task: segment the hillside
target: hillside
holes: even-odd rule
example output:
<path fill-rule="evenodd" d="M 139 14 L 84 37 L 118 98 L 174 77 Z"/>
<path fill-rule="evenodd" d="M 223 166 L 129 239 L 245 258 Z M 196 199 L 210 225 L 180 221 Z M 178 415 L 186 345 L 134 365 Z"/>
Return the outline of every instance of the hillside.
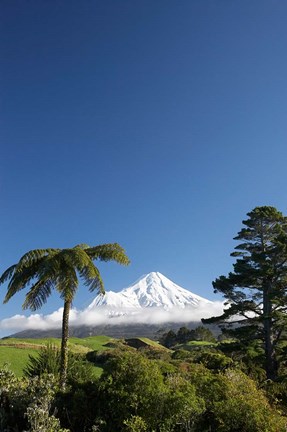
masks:
<path fill-rule="evenodd" d="M 61 341 L 57 338 L 6 338 L 0 340 L 0 369 L 6 362 L 13 372 L 18 376 L 22 376 L 25 367 L 28 361 L 30 355 L 36 355 L 38 351 L 49 343 L 60 348 Z M 167 350 L 159 344 L 147 338 L 138 338 L 133 339 L 134 345 L 131 340 L 124 341 L 106 336 L 92 336 L 94 337 L 81 338 L 71 337 L 69 340 L 69 350 L 74 353 L 79 354 L 86 354 L 93 351 L 103 351 L 112 349 L 122 345 L 123 343 L 135 348 L 144 347 L 149 347 L 148 346 L 157 350 Z"/>

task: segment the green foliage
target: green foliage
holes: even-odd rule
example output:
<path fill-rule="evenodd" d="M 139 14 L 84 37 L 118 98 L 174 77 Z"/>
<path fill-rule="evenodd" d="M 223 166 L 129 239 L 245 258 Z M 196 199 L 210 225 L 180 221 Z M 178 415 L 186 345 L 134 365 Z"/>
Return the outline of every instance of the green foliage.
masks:
<path fill-rule="evenodd" d="M 206 408 L 204 414 L 200 419 L 197 426 L 197 430 L 201 432 L 238 432 L 242 431 L 247 432 L 282 432 L 286 430 L 287 418 L 283 417 L 273 408 L 270 405 L 264 391 L 258 389 L 254 381 L 248 377 L 241 371 L 234 369 L 228 369 L 223 373 L 214 374 L 211 370 L 207 370 L 203 365 L 191 365 L 187 373 L 190 381 L 195 387 L 204 400 Z"/>
<path fill-rule="evenodd" d="M 190 351 L 183 349 L 176 349 L 172 354 L 172 359 L 177 360 L 186 360 L 192 358 L 192 353 L 191 355 Z"/>
<path fill-rule="evenodd" d="M 138 353 L 118 352 L 108 363 L 100 380 L 101 388 L 106 411 L 109 415 L 109 419 L 113 425 L 113 430 L 120 430 L 124 420 L 128 420 L 133 415 L 137 415 L 148 421 L 151 426 L 157 421 L 158 413 L 162 404 L 165 388 L 162 375 L 159 368 L 155 362 L 147 359 Z M 117 406 L 116 412 L 113 408 Z"/>
<path fill-rule="evenodd" d="M 257 339 L 256 341 L 251 341 L 247 344 L 243 344 L 242 342 L 238 341 L 233 341 L 225 342 L 221 343 L 218 347 L 222 352 L 232 359 L 235 364 L 246 374 L 257 382 L 262 383 L 266 381 L 266 372 L 264 368 L 264 351 L 259 344 Z"/>
<path fill-rule="evenodd" d="M 165 417 L 163 423 L 163 431 L 191 431 L 196 424 L 200 415 L 204 413 L 205 409 L 205 401 L 196 394 L 196 388 L 179 374 L 175 374 L 167 376 L 166 381 L 166 385 L 168 389 L 165 396 Z M 169 415 L 166 413 L 169 412 Z"/>
<path fill-rule="evenodd" d="M 215 415 L 219 425 L 217 430 L 220 432 L 252 431 L 253 432 L 280 432 L 286 431 L 286 419 L 281 417 L 273 410 L 272 410 L 264 393 L 256 388 L 256 384 L 242 372 L 228 370 L 223 378 L 224 388 L 225 392 L 223 400 L 217 401 L 214 407 L 215 411 Z"/>
<path fill-rule="evenodd" d="M 60 421 L 55 416 L 51 414 L 51 407 L 55 394 L 55 384 L 54 377 L 48 375 L 45 377 L 35 377 L 29 381 L 29 386 L 27 389 L 27 394 L 31 401 L 28 406 L 25 414 L 30 427 L 27 432 L 70 432 L 66 429 L 61 428 Z"/>
<path fill-rule="evenodd" d="M 164 346 L 168 348 L 170 348 L 177 344 L 177 337 L 176 333 L 172 330 L 167 331 L 169 332 L 163 334 L 160 339 L 160 343 Z"/>
<path fill-rule="evenodd" d="M 182 344 L 188 342 L 190 339 L 191 341 L 191 334 L 192 336 L 191 330 L 185 327 L 181 327 L 178 331 L 176 335 L 176 342 L 180 344 Z"/>
<path fill-rule="evenodd" d="M 105 365 L 108 361 L 116 356 L 120 355 L 120 353 L 129 352 L 134 352 L 135 350 L 136 349 L 132 348 L 125 344 L 120 341 L 120 342 L 114 344 L 114 348 L 110 349 L 108 346 L 106 350 L 99 350 L 91 351 L 86 354 L 86 359 L 90 362 L 94 363 L 96 365 L 101 366 Z"/>
<path fill-rule="evenodd" d="M 24 414 L 26 406 L 24 401 L 21 397 L 25 388 L 26 388 L 26 383 L 17 378 L 13 372 L 8 368 L 8 365 L 4 365 L 0 372 L 0 430 L 4 432 L 18 430 L 14 428 L 26 425 L 26 423 L 24 420 Z"/>
<path fill-rule="evenodd" d="M 93 382 L 89 381 L 80 383 L 74 381 L 68 387 L 64 393 L 59 393 L 55 401 L 55 405 L 57 408 L 57 414 L 61 420 L 62 425 L 69 428 L 73 431 L 82 431 L 89 432 L 92 430 L 102 431 L 104 427 L 105 423 L 104 417 L 105 407 L 102 408 L 104 412 L 101 411 L 100 406 L 102 398 L 102 395 L 99 388 L 98 380 L 94 380 Z M 109 416 L 107 412 L 105 416 Z M 117 409 L 115 405 L 114 410 Z"/>
<path fill-rule="evenodd" d="M 94 365 L 78 354 L 69 353 L 68 360 L 68 368 L 67 381 L 69 385 L 73 382 L 79 383 L 83 383 L 89 381 L 93 381 L 97 378 L 98 374 L 98 368 L 95 368 Z"/>
<path fill-rule="evenodd" d="M 54 416 L 50 416 L 45 405 L 44 407 L 37 404 L 37 403 L 27 408 L 26 416 L 30 425 L 30 429 L 26 432 L 69 432 L 68 429 L 61 428 L 59 420 Z"/>
<path fill-rule="evenodd" d="M 196 423 L 198 417 L 204 410 L 204 401 L 199 398 L 193 385 L 180 376 L 174 365 L 147 359 L 137 352 L 122 352 L 109 361 L 100 380 L 100 386 L 102 394 L 101 399 L 110 418 L 104 418 L 108 426 L 103 430 L 108 432 L 125 430 L 122 426 L 135 427 L 135 423 L 141 422 L 142 428 L 146 427 L 148 431 L 156 430 L 165 431 L 184 431 L 186 427 Z"/>
<path fill-rule="evenodd" d="M 40 376 L 47 374 L 52 374 L 56 377 L 59 377 L 60 373 L 60 359 L 61 361 L 60 351 L 57 347 L 50 343 L 45 346 L 47 347 L 42 347 L 37 356 L 29 356 L 29 360 L 24 371 L 25 376 L 29 377 Z M 96 378 L 94 365 L 93 364 L 84 359 L 82 355 L 69 352 L 68 357 L 68 370 L 67 379 L 69 384 L 73 381 L 80 382 L 91 381 Z"/>
<path fill-rule="evenodd" d="M 29 355 L 29 360 L 24 370 L 24 375 L 28 377 L 33 377 L 38 375 L 39 376 L 45 374 L 52 374 L 56 376 L 59 374 L 60 368 L 60 353 L 59 348 L 49 342 L 46 347 L 42 347 L 37 356 L 33 355 Z"/>
<path fill-rule="evenodd" d="M 69 430 L 77 432 L 189 432 L 286 432 L 286 418 L 279 413 L 286 407 L 286 384 L 269 383 L 266 388 L 269 399 L 277 408 L 271 406 L 263 389 L 259 390 L 254 382 L 241 371 L 232 366 L 220 372 L 226 356 L 215 351 L 208 353 L 217 356 L 207 362 L 215 365 L 212 369 L 209 363 L 208 368 L 201 363 L 194 363 L 191 357 L 183 361 L 179 359 L 166 362 L 159 360 L 152 360 L 135 350 L 116 349 L 112 351 L 104 366 L 105 370 L 101 377 L 93 381 L 72 380 L 65 392 L 59 392 L 57 380 L 54 375 L 42 375 L 27 379 L 19 379 L 6 367 L 0 371 L 0 430 L 4 432 L 65 432 Z"/>
<path fill-rule="evenodd" d="M 17 379 L 14 374 L 6 367 L 0 370 L 0 430 L 4 432 L 16 432 L 20 431 L 33 432 L 70 432 L 66 429 L 62 429 L 59 421 L 51 412 L 52 405 L 57 388 L 54 376 L 50 375 L 39 377 L 35 377 L 28 380 L 24 379 Z"/>
<path fill-rule="evenodd" d="M 192 340 L 210 342 L 214 343 L 217 341 L 216 340 L 211 330 L 206 327 L 202 326 L 198 326 L 193 330 L 191 330 L 191 335 L 189 340 Z"/>
<path fill-rule="evenodd" d="M 154 359 L 166 361 L 169 361 L 171 357 L 171 352 L 168 350 L 164 349 L 160 349 L 157 347 L 150 346 L 146 346 L 146 347 L 141 348 L 140 347 L 138 351 L 145 356 L 150 359 Z"/>
<path fill-rule="evenodd" d="M 171 330 L 161 336 L 160 341 L 161 344 L 168 348 L 171 348 L 181 344 L 186 344 L 190 341 L 202 341 L 214 343 L 216 342 L 215 338 L 212 332 L 207 328 L 203 326 L 199 326 L 196 328 L 191 330 L 185 327 L 180 328 L 177 333 Z"/>
<path fill-rule="evenodd" d="M 131 416 L 131 418 L 127 420 L 124 420 L 124 425 L 126 426 L 126 430 L 130 432 L 145 432 L 147 431 L 147 427 L 146 423 L 141 417 L 137 416 Z"/>
<path fill-rule="evenodd" d="M 221 372 L 226 369 L 230 368 L 234 366 L 234 364 L 233 360 L 229 357 L 218 351 L 205 350 L 201 350 L 196 353 L 193 358 L 194 362 L 203 364 L 207 369 L 210 369 L 216 372 Z"/>

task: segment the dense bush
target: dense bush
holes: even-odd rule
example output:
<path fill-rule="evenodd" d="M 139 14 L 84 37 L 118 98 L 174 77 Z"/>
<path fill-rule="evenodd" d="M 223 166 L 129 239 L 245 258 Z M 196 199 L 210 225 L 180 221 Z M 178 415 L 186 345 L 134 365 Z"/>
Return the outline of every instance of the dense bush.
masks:
<path fill-rule="evenodd" d="M 203 365 L 190 365 L 189 369 L 186 373 L 189 379 L 195 386 L 204 399 L 206 406 L 206 410 L 204 414 L 201 418 L 198 427 L 198 431 L 205 432 L 237 432 L 241 431 L 248 432 L 281 432 L 286 431 L 286 418 L 281 416 L 276 409 L 271 407 L 265 394 L 262 390 L 258 389 L 255 382 L 239 370 L 233 369 L 228 369 L 223 373 L 214 374 L 211 370 L 207 370 Z"/>
<path fill-rule="evenodd" d="M 243 373 L 240 371 L 233 371 L 229 370 L 222 378 L 224 393 L 224 398 L 216 403 L 214 407 L 215 414 L 219 424 L 218 432 L 241 431 L 268 432 L 273 432 L 286 431 L 286 419 L 281 418 L 275 410 L 272 410 L 265 395 L 262 391 L 257 389 L 255 383 Z"/>
<path fill-rule="evenodd" d="M 258 388 L 255 382 L 245 374 L 233 363 L 229 363 L 230 359 L 222 354 L 207 350 L 191 355 L 182 351 L 167 361 L 149 358 L 139 351 L 126 349 L 115 349 L 110 351 L 103 362 L 104 372 L 99 379 L 90 379 L 89 373 L 85 376 L 76 373 L 72 362 L 70 374 L 74 373 L 74 378 L 69 380 L 69 384 L 65 392 L 59 391 L 57 381 L 58 375 L 48 375 L 41 371 L 41 375 L 18 379 L 6 367 L 0 370 L 0 432 L 7 432 L 136 432 L 286 432 L 286 417 L 280 415 L 278 408 L 285 406 L 286 385 L 282 382 L 276 386 L 266 385 L 267 392 Z M 37 359 L 43 361 L 45 349 Z M 85 365 L 82 360 L 78 362 L 84 369 Z M 279 393 L 282 397 L 278 403 Z"/>
<path fill-rule="evenodd" d="M 40 377 L 34 377 L 30 379 L 17 379 L 11 371 L 5 366 L 0 372 L 0 428 L 1 432 L 16 432 L 20 431 L 31 432 L 69 432 L 61 428 L 59 419 L 57 419 L 52 411 L 52 405 L 57 388 L 56 382 L 53 375 L 48 375 Z"/>

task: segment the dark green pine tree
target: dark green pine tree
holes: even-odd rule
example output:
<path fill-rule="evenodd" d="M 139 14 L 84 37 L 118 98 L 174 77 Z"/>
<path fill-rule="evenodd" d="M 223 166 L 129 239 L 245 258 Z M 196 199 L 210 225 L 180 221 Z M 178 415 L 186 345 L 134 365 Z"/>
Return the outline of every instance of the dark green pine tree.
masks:
<path fill-rule="evenodd" d="M 213 282 L 214 291 L 222 293 L 226 299 L 226 308 L 221 316 L 203 320 L 204 323 L 219 323 L 223 329 L 245 344 L 257 342 L 264 354 L 264 366 L 267 378 L 273 380 L 277 379 L 282 341 L 286 338 L 287 320 L 287 218 L 274 207 L 264 206 L 257 207 L 247 214 L 248 219 L 243 222 L 244 226 L 234 239 L 240 242 L 231 256 L 238 258 L 234 265 L 234 270 L 226 276 L 221 276 Z"/>

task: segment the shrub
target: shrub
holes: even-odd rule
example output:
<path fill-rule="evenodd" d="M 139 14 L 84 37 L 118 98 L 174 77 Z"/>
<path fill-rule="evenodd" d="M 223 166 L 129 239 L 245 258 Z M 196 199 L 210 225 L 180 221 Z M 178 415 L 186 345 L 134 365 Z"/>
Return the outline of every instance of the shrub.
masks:
<path fill-rule="evenodd" d="M 32 355 L 29 355 L 29 360 L 24 370 L 24 375 L 30 378 L 41 375 L 46 374 L 52 374 L 56 376 L 59 374 L 60 366 L 60 352 L 59 348 L 49 342 L 44 348 L 43 346 L 36 356 Z"/>
<path fill-rule="evenodd" d="M 57 388 L 54 375 L 43 375 L 40 377 L 35 377 L 28 379 L 17 379 L 11 371 L 5 366 L 0 372 L 0 428 L 1 432 L 17 432 L 21 431 L 32 432 L 68 432 L 68 430 L 61 428 L 59 420 L 51 412 L 54 399 Z"/>
<path fill-rule="evenodd" d="M 48 344 L 41 349 L 37 356 L 29 355 L 29 360 L 24 371 L 24 376 L 31 378 L 37 376 L 41 376 L 44 374 L 52 374 L 57 377 L 59 377 L 60 371 L 60 350 L 52 344 Z M 69 352 L 68 357 L 68 361 L 67 382 L 71 384 L 71 382 L 83 382 L 95 379 L 95 374 L 93 364 L 86 360 L 82 355 Z"/>
<path fill-rule="evenodd" d="M 54 399 L 56 386 L 55 385 L 55 380 L 53 375 L 49 375 L 45 376 L 32 378 L 29 382 L 29 385 L 26 392 L 27 396 L 30 401 L 25 414 L 29 423 L 30 427 L 27 432 L 69 432 L 68 429 L 61 429 L 60 422 L 51 412 L 51 406 Z"/>

